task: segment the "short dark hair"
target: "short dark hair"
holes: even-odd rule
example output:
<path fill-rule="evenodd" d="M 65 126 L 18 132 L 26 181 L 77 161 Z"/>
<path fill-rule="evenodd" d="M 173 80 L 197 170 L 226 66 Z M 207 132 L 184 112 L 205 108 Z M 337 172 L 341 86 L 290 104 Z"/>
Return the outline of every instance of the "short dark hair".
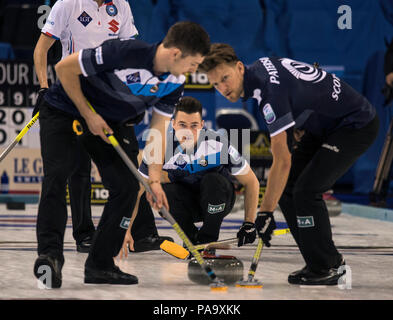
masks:
<path fill-rule="evenodd" d="M 185 21 L 181 21 L 183 22 L 178 22 L 171 26 L 169 30 L 163 41 L 164 48 L 168 48 L 175 47 L 181 50 L 183 56 L 193 55 L 200 54 L 203 56 L 207 55 L 210 49 L 210 40 L 209 36 L 205 30 L 198 24 L 193 22 Z"/>
<path fill-rule="evenodd" d="M 206 55 L 202 64 L 200 64 L 198 70 L 206 73 L 212 70 L 219 65 L 224 63 L 229 64 L 235 64 L 240 61 L 236 54 L 234 49 L 230 45 L 223 43 L 213 43 L 210 48 L 210 52 Z"/>
<path fill-rule="evenodd" d="M 174 114 L 173 118 L 176 118 L 177 113 L 180 111 L 190 114 L 198 112 L 202 119 L 202 105 L 200 101 L 195 98 L 188 96 L 184 96 L 186 97 L 182 97 L 178 104 L 176 105 Z"/>

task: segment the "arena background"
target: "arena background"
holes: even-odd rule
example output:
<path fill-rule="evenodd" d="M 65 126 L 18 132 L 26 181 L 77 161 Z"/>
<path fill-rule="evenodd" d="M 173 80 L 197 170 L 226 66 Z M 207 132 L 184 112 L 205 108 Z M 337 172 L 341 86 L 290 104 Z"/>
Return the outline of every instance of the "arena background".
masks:
<path fill-rule="evenodd" d="M 373 184 L 376 168 L 390 121 L 393 115 L 391 106 L 383 107 L 384 98 L 381 92 L 384 82 L 383 62 L 386 45 L 393 37 L 393 1 L 389 0 L 231 0 L 220 1 L 202 0 L 129 0 L 140 39 L 152 42 L 160 41 L 173 23 L 180 20 L 190 20 L 200 23 L 210 34 L 212 42 L 226 42 L 233 46 L 241 59 L 248 64 L 263 56 L 278 55 L 310 63 L 317 62 L 325 70 L 336 74 L 366 96 L 376 106 L 381 122 L 381 129 L 377 140 L 368 151 L 335 186 L 335 191 L 343 197 L 358 195 L 354 201 L 365 202 Z M 43 21 L 48 9 L 55 1 L 0 0 L 0 151 L 10 144 L 18 133 L 31 118 L 32 106 L 36 100 L 39 87 L 32 63 L 33 49 L 40 34 L 38 23 Z M 1 193 L 24 194 L 26 202 L 38 200 L 42 175 L 39 140 L 39 127 L 37 123 L 24 137 L 20 143 L 0 165 Z M 190 95 L 202 100 L 207 127 L 216 128 L 215 112 L 222 108 L 245 108 L 254 116 L 262 131 L 265 127 L 261 117 L 251 101 L 246 104 L 228 102 L 212 89 L 203 73 L 188 75 L 185 95 Z M 55 81 L 54 65 L 61 55 L 60 44 L 57 40 L 56 45 L 50 50 L 48 74 L 50 80 Z M 149 113 L 137 128 L 139 139 L 149 120 Z M 106 197 L 105 192 L 100 189 L 93 194 L 98 202 Z M 99 176 L 93 167 L 92 182 L 99 182 Z"/>

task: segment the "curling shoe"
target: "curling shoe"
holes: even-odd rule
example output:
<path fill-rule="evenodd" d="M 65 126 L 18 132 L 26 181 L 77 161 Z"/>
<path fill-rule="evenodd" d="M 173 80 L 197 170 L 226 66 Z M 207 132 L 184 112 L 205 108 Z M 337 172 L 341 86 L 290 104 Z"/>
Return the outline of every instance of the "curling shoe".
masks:
<path fill-rule="evenodd" d="M 314 272 L 310 270 L 307 266 L 300 270 L 296 271 L 292 273 L 288 276 L 288 281 L 290 284 L 305 285 L 337 285 L 340 278 L 345 274 L 345 270 L 341 273 L 338 271 L 339 267 L 345 265 L 345 261 L 342 259 L 338 266 L 319 272 Z"/>
<path fill-rule="evenodd" d="M 48 289 L 60 288 L 62 284 L 62 275 L 61 271 L 64 263 L 64 261 L 48 255 L 42 254 L 35 260 L 34 270 L 34 274 L 39 281 Z M 48 276 L 48 270 L 48 266 L 50 269 L 50 273 Z M 47 277 L 50 276 L 50 278 Z"/>
<path fill-rule="evenodd" d="M 136 276 L 122 272 L 117 266 L 114 266 L 109 269 L 105 270 L 85 266 L 85 274 L 84 283 L 89 284 L 108 284 L 127 285 L 138 284 L 138 279 Z"/>
<path fill-rule="evenodd" d="M 294 284 L 298 282 L 302 276 L 310 272 L 310 271 L 306 265 L 303 269 L 295 271 L 289 274 L 288 278 L 288 282 L 291 284 Z"/>
<path fill-rule="evenodd" d="M 92 244 L 92 238 L 93 237 L 89 236 L 84 239 L 76 244 L 77 250 L 77 252 L 84 253 L 89 253 L 90 248 Z"/>
<path fill-rule="evenodd" d="M 164 236 L 160 236 L 156 234 L 141 239 L 134 242 L 134 251 L 128 250 L 131 252 L 142 252 L 156 250 L 160 250 L 160 246 L 162 242 L 166 240 L 169 241 L 173 242 L 174 240 L 173 238 Z"/>

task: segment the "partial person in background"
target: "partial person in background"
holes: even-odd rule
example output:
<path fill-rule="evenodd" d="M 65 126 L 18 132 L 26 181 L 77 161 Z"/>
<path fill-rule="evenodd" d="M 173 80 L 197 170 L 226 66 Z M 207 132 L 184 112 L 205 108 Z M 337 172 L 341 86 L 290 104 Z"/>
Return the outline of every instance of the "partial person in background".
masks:
<path fill-rule="evenodd" d="M 60 40 L 62 47 L 62 59 L 69 55 L 82 49 L 96 47 L 106 40 L 118 38 L 128 39 L 137 36 L 138 32 L 134 24 L 134 19 L 129 4 L 123 0 L 63 0 L 55 3 L 47 19 L 34 51 L 34 63 L 40 86 L 37 102 L 33 114 L 39 111 L 38 107 L 48 89 L 47 66 L 47 60 L 48 52 L 56 40 Z M 68 185 L 72 218 L 73 234 L 78 252 L 88 252 L 90 247 L 95 229 L 92 219 L 91 210 L 91 158 L 79 142 L 74 146 L 78 150 L 73 172 L 68 179 Z"/>

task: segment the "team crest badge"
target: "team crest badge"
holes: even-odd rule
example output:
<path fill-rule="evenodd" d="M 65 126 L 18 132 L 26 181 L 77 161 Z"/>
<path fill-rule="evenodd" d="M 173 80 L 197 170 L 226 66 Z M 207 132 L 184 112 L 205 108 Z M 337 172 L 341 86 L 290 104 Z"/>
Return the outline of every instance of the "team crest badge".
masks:
<path fill-rule="evenodd" d="M 106 7 L 106 11 L 108 15 L 114 17 L 112 16 L 116 16 L 118 12 L 117 7 L 113 4 L 111 5 L 107 5 Z"/>
<path fill-rule="evenodd" d="M 186 165 L 187 163 L 182 155 L 179 155 L 176 160 L 175 162 L 175 166 L 176 165 L 181 168 L 183 169 Z"/>
<path fill-rule="evenodd" d="M 199 163 L 202 167 L 206 167 L 208 165 L 208 161 L 204 158 L 200 159 Z"/>
<path fill-rule="evenodd" d="M 152 86 L 152 88 L 150 90 L 151 93 L 156 93 L 157 92 L 159 88 L 158 85 L 156 85 Z"/>

